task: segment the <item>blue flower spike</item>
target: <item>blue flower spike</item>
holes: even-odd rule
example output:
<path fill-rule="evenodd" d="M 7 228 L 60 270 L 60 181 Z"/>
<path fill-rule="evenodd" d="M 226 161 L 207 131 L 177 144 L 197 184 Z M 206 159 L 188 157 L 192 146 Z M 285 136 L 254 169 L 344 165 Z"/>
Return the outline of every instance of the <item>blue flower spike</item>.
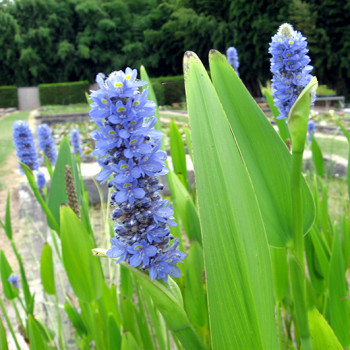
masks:
<path fill-rule="evenodd" d="M 239 69 L 239 62 L 237 49 L 234 47 L 229 47 L 226 52 L 226 56 L 227 60 L 233 68 L 239 77 L 238 67 Z"/>
<path fill-rule="evenodd" d="M 165 166 L 166 154 L 160 147 L 163 134 L 153 128 L 156 122 L 155 111 L 155 104 L 147 98 L 148 89 L 138 90 L 148 82 L 137 80 L 137 71 L 128 68 L 124 71 L 114 71 L 107 78 L 101 73 L 97 75 L 96 80 L 99 86 L 98 90 L 92 92 L 90 96 L 92 100 L 90 115 L 99 128 L 91 133 L 92 138 L 96 141 L 96 147 L 93 153 L 98 159 L 98 163 L 103 168 L 96 178 L 102 182 L 108 181 L 108 185 L 115 190 L 111 195 L 112 219 L 115 223 L 114 227 L 115 237 L 111 239 L 112 246 L 105 254 L 110 258 L 116 259 L 116 263 L 123 261 L 136 268 L 148 271 L 151 279 L 162 279 L 167 282 L 168 276 L 179 277 L 180 271 L 176 264 L 182 261 L 186 255 L 178 249 L 179 241 L 177 240 L 170 246 L 173 237 L 170 232 L 169 225 L 174 226 L 172 205 L 168 200 L 163 200 L 159 191 L 163 189 L 158 177 L 168 172 Z"/>
<path fill-rule="evenodd" d="M 38 158 L 35 146 L 34 138 L 27 121 L 22 121 L 16 120 L 12 126 L 13 132 L 13 140 L 16 150 L 16 154 L 20 162 L 24 163 L 32 170 L 38 170 L 39 167 Z M 19 165 L 20 172 L 23 174 L 21 166 Z"/>
<path fill-rule="evenodd" d="M 308 127 L 307 131 L 308 135 L 308 141 L 311 142 L 311 134 L 315 134 L 316 132 L 316 124 L 314 120 L 309 120 L 308 123 Z"/>
<path fill-rule="evenodd" d="M 49 125 L 45 124 L 42 124 L 37 127 L 37 132 L 38 142 L 39 148 L 48 159 L 52 165 L 54 165 L 56 161 L 57 157 L 57 153 L 53 138 L 51 129 L 50 129 Z"/>
<path fill-rule="evenodd" d="M 269 52 L 272 56 L 271 60 L 271 70 L 273 74 L 272 85 L 273 95 L 276 107 L 279 109 L 280 115 L 276 118 L 280 119 L 287 118 L 292 107 L 305 87 L 306 87 L 313 77 L 310 73 L 313 68 L 310 64 L 311 58 L 307 55 L 308 51 L 306 38 L 298 31 L 295 31 L 290 24 L 286 24 L 281 25 L 277 33 L 272 38 L 270 45 Z"/>
<path fill-rule="evenodd" d="M 12 284 L 13 286 L 14 287 L 18 289 L 20 287 L 19 284 L 19 277 L 17 275 L 13 274 L 12 273 L 8 279 L 8 282 Z"/>
<path fill-rule="evenodd" d="M 39 189 L 40 189 L 44 187 L 45 187 L 46 181 L 44 173 L 40 172 L 39 171 L 36 175 L 36 182 Z"/>
<path fill-rule="evenodd" d="M 81 142 L 79 130 L 77 128 L 73 128 L 70 133 L 70 142 L 73 149 L 72 153 L 75 154 L 79 153 L 81 155 L 82 152 L 81 147 Z"/>

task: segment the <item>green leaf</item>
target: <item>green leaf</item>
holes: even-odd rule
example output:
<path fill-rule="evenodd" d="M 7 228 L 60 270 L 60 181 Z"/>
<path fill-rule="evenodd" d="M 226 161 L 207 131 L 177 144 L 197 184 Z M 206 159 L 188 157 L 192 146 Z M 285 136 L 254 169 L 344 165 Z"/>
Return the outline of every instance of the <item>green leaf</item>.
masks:
<path fill-rule="evenodd" d="M 9 240 L 12 240 L 12 228 L 11 221 L 10 202 L 10 192 L 8 191 L 7 199 L 6 204 L 5 223 L 5 224 L 1 221 L 0 220 L 0 224 L 5 232 Z"/>
<path fill-rule="evenodd" d="M 82 319 L 80 315 L 74 306 L 73 306 L 71 301 L 67 298 L 66 299 L 66 303 L 64 304 L 64 308 L 66 312 L 74 327 L 80 336 L 81 337 L 85 336 L 87 334 L 87 330 Z"/>
<path fill-rule="evenodd" d="M 31 170 L 26 164 L 19 162 L 20 165 L 27 178 L 29 184 L 36 198 L 41 206 L 47 217 L 48 222 L 51 228 L 52 227 L 59 235 L 59 226 L 55 217 L 41 195 L 40 191 L 37 187 L 35 178 Z"/>
<path fill-rule="evenodd" d="M 44 155 L 44 159 L 45 165 L 48 171 L 50 178 L 50 180 L 51 178 L 52 180 L 53 172 L 52 166 L 50 160 L 46 157 L 48 156 Z"/>
<path fill-rule="evenodd" d="M 186 233 L 189 239 L 194 239 L 201 243 L 202 243 L 200 224 L 198 212 L 187 189 L 186 190 L 185 186 L 175 174 L 175 173 L 169 170 L 168 176 L 171 180 L 173 192 L 172 193 L 173 200 L 179 214 Z"/>
<path fill-rule="evenodd" d="M 298 98 L 291 108 L 288 117 L 288 124 L 291 137 L 293 153 L 303 152 L 305 145 L 309 115 L 310 108 L 311 102 L 316 91 L 318 85 L 316 77 L 314 76 L 308 84 L 300 94 Z"/>
<path fill-rule="evenodd" d="M 8 345 L 7 340 L 6 331 L 2 322 L 2 320 L 0 317 L 0 350 L 8 350 Z"/>
<path fill-rule="evenodd" d="M 210 325 L 213 349 L 276 349 L 277 339 L 274 315 L 273 284 L 271 266 L 265 230 L 250 178 L 234 139 L 221 103 L 203 65 L 194 53 L 186 52 L 184 60 L 185 85 L 191 129 L 199 211 L 202 233 L 207 284 Z"/>
<path fill-rule="evenodd" d="M 109 345 L 109 349 L 111 350 L 120 349 L 121 347 L 121 343 L 122 339 L 120 333 L 120 331 L 112 314 L 110 314 L 108 318 L 108 329 Z"/>
<path fill-rule="evenodd" d="M 6 298 L 10 300 L 16 298 L 19 294 L 19 289 L 14 287 L 9 281 L 8 283 L 8 278 L 10 277 L 13 272 L 11 267 L 10 266 L 3 250 L 0 250 L 0 271 L 3 288 L 3 292 L 4 292 Z"/>
<path fill-rule="evenodd" d="M 316 170 L 317 174 L 322 177 L 324 176 L 324 161 L 322 153 L 317 141 L 316 140 L 312 132 L 311 135 L 311 145 L 312 157 Z"/>
<path fill-rule="evenodd" d="M 185 133 L 187 146 L 189 155 L 190 155 L 192 161 L 193 163 L 193 154 L 192 143 L 190 130 L 189 128 L 185 128 Z"/>
<path fill-rule="evenodd" d="M 139 350 L 140 348 L 133 336 L 130 332 L 123 333 L 121 345 L 121 350 Z"/>
<path fill-rule="evenodd" d="M 206 325 L 208 320 L 207 300 L 204 282 L 204 264 L 202 248 L 198 242 L 194 241 L 191 245 L 188 255 L 187 261 L 184 268 L 185 283 L 184 296 L 185 309 L 191 321 L 195 326 L 202 327 Z"/>
<path fill-rule="evenodd" d="M 344 264 L 340 242 L 338 231 L 334 229 L 334 235 L 333 246 L 330 264 L 329 277 L 329 294 L 328 307 L 330 324 L 342 345 L 347 348 L 350 344 L 350 335 L 349 331 L 350 327 L 349 312 L 349 304 L 350 300 L 347 297 L 349 293 L 349 288 L 347 287 L 347 283 Z"/>
<path fill-rule="evenodd" d="M 288 276 L 287 253 L 286 248 L 280 248 L 270 247 L 270 251 L 272 263 L 274 280 L 275 291 L 276 305 L 287 295 L 289 283 Z"/>
<path fill-rule="evenodd" d="M 55 284 L 54 271 L 52 256 L 52 251 L 51 246 L 47 243 L 45 243 L 43 247 L 41 258 L 40 266 L 40 270 L 41 278 L 44 289 L 47 294 L 55 294 L 56 292 Z"/>
<path fill-rule="evenodd" d="M 286 142 L 286 140 L 291 138 L 290 137 L 289 130 L 287 125 L 285 119 L 277 119 L 277 118 L 280 114 L 278 109 L 274 104 L 273 96 L 272 95 L 269 90 L 265 89 L 265 93 L 266 99 L 268 103 L 272 113 L 273 113 L 274 119 L 278 127 L 279 131 L 279 133 L 283 141 Z"/>
<path fill-rule="evenodd" d="M 77 193 L 79 204 L 81 197 L 81 190 L 76 163 L 71 153 L 69 142 L 67 137 L 64 137 L 61 143 L 52 179 L 49 193 L 48 198 L 48 205 L 55 219 L 58 224 L 60 223 L 60 208 L 61 204 L 68 202 L 66 190 L 65 185 L 65 167 L 67 164 L 71 166 Z M 51 224 L 49 220 L 49 224 L 51 228 L 55 229 Z"/>
<path fill-rule="evenodd" d="M 91 250 L 93 246 L 90 236 L 81 222 L 71 208 L 62 205 L 61 210 L 61 231 L 62 253 L 63 261 L 68 278 L 73 289 L 78 298 L 86 302 L 90 302 L 94 300 L 98 300 L 102 295 L 104 282 L 101 267 L 99 261 L 91 255 Z"/>
<path fill-rule="evenodd" d="M 308 316 L 309 323 L 311 336 L 312 340 L 313 350 L 323 350 L 327 349 L 332 350 L 342 350 L 343 348 L 341 345 L 334 332 L 322 315 L 316 308 L 309 311 Z"/>
<path fill-rule="evenodd" d="M 211 51 L 209 59 L 211 73 L 214 85 L 229 122 L 241 155 L 248 170 L 259 204 L 270 245 L 278 247 L 285 247 L 293 240 L 293 225 L 291 191 L 291 154 L 284 143 L 275 131 L 263 113 L 225 58 L 219 52 Z M 302 183 L 304 233 L 308 232 L 314 220 L 314 206 L 312 196 L 304 179 L 300 174 Z M 201 141 L 206 142 L 203 135 Z"/>
<path fill-rule="evenodd" d="M 342 124 L 338 121 L 337 122 L 338 126 L 340 127 L 348 141 L 348 164 L 350 164 L 350 134 Z M 348 165 L 347 172 L 347 176 L 348 192 L 349 200 L 350 198 L 350 169 Z"/>
<path fill-rule="evenodd" d="M 27 319 L 28 325 L 28 336 L 30 343 L 30 350 L 44 350 L 49 348 L 43 338 L 42 334 L 39 327 L 36 322 L 32 315 L 28 315 L 28 321 Z"/>
<path fill-rule="evenodd" d="M 176 175 L 182 175 L 181 179 L 188 191 L 189 189 L 189 184 L 187 175 L 186 154 L 184 145 L 182 137 L 174 120 L 171 120 L 170 125 L 170 149 L 173 167 L 174 171 Z"/>
<path fill-rule="evenodd" d="M 149 77 L 145 68 L 143 65 L 141 65 L 140 70 L 141 80 L 146 81 L 149 83 L 143 87 L 146 88 L 148 88 L 148 99 L 153 101 L 156 105 L 155 114 L 156 119 L 157 117 L 157 123 L 156 121 L 155 127 L 156 129 L 162 131 L 161 126 L 159 112 L 157 99 Z M 162 144 L 162 149 L 164 149 L 163 142 Z"/>

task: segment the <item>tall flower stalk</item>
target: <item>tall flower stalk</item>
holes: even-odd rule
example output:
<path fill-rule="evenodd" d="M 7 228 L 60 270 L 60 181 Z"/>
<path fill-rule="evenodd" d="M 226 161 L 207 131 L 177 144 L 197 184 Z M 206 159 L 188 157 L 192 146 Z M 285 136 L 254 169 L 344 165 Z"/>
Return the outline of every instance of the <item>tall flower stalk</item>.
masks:
<path fill-rule="evenodd" d="M 155 112 L 155 104 L 147 98 L 148 88 L 142 92 L 138 89 L 148 82 L 136 81 L 137 71 L 127 68 L 125 72 L 121 71 L 112 72 L 106 79 L 102 73 L 95 78 L 100 88 L 90 94 L 92 101 L 90 115 L 99 128 L 90 134 L 96 141 L 96 148 L 93 153 L 98 157 L 98 161 L 102 169 L 96 178 L 103 183 L 113 176 L 108 185 L 116 191 L 111 194 L 111 204 L 114 208 L 112 218 L 115 223 L 114 227 L 115 237 L 111 239 L 112 246 L 107 252 L 108 257 L 116 259 L 117 263 L 124 261 L 134 267 L 138 267 L 149 272 L 151 279 L 162 279 L 167 282 L 168 276 L 180 277 L 180 269 L 175 265 L 183 260 L 185 254 L 177 249 L 179 243 L 177 239 L 170 247 L 170 241 L 174 238 L 170 233 L 169 226 L 177 226 L 172 217 L 174 210 L 168 200 L 163 200 L 159 191 L 164 188 L 159 182 L 158 176 L 168 173 L 165 167 L 166 153 L 160 149 L 163 133 L 154 129 L 156 121 Z"/>
<path fill-rule="evenodd" d="M 81 147 L 81 143 L 79 130 L 77 128 L 73 128 L 70 133 L 70 142 L 73 149 L 72 153 L 75 154 L 79 153 L 81 155 L 82 152 Z"/>
<path fill-rule="evenodd" d="M 16 148 L 16 154 L 19 161 L 25 164 L 32 170 L 38 170 L 39 168 L 38 158 L 35 146 L 34 138 L 31 130 L 27 121 L 20 121 L 16 120 L 13 125 L 13 141 Z M 19 166 L 20 171 L 23 175 L 23 172 L 20 165 Z"/>
<path fill-rule="evenodd" d="M 233 68 L 238 75 L 239 77 L 238 67 L 239 69 L 239 62 L 237 49 L 234 47 L 229 47 L 226 52 L 226 56 L 227 60 Z"/>

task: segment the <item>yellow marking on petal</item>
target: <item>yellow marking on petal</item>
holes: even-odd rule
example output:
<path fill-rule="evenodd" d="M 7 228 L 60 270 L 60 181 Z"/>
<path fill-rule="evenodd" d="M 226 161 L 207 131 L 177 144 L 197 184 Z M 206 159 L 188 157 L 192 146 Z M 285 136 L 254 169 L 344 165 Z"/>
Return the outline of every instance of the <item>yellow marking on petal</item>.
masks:
<path fill-rule="evenodd" d="M 108 131 L 109 135 L 113 135 L 117 133 L 114 131 L 109 131 L 109 133 Z"/>
<path fill-rule="evenodd" d="M 146 161 L 148 160 L 148 157 L 147 157 L 142 160 Z"/>
<path fill-rule="evenodd" d="M 288 41 L 289 45 L 293 45 L 294 43 L 294 41 Z"/>
<path fill-rule="evenodd" d="M 138 102 L 137 100 L 133 102 L 133 105 L 139 105 L 139 100 Z"/>
<path fill-rule="evenodd" d="M 299 75 L 298 74 L 297 79 L 300 79 L 302 77 Z"/>
<path fill-rule="evenodd" d="M 130 140 L 130 144 L 136 143 L 138 141 L 135 139 L 131 141 Z"/>
<path fill-rule="evenodd" d="M 132 185 L 127 183 L 125 184 L 124 185 L 123 187 L 125 188 L 133 186 Z"/>
<path fill-rule="evenodd" d="M 113 85 L 116 87 L 122 87 L 123 85 L 123 83 L 121 82 L 117 82 Z"/>
<path fill-rule="evenodd" d="M 106 99 L 102 99 L 102 101 L 105 105 L 107 102 L 107 100 Z"/>
<path fill-rule="evenodd" d="M 131 121 L 129 125 L 135 125 L 136 123 L 136 121 L 132 121 L 132 123 Z"/>
<path fill-rule="evenodd" d="M 126 164 L 123 165 L 119 168 L 124 169 L 130 167 Z"/>
<path fill-rule="evenodd" d="M 118 107 L 117 112 L 120 112 L 125 111 L 127 110 L 123 107 Z"/>
<path fill-rule="evenodd" d="M 128 74 L 125 78 L 125 79 L 130 80 L 131 78 L 130 74 L 129 76 Z"/>
<path fill-rule="evenodd" d="M 284 82 L 287 84 L 289 84 L 289 80 L 288 80 Z"/>
<path fill-rule="evenodd" d="M 278 41 L 282 42 L 282 38 L 279 38 Z"/>

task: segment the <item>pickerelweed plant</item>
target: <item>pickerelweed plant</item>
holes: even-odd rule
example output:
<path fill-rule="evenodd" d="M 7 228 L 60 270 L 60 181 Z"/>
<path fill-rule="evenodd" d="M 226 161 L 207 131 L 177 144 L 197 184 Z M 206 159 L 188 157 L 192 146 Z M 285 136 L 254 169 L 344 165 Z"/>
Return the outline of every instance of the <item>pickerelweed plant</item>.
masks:
<path fill-rule="evenodd" d="M 57 153 L 52 134 L 52 130 L 50 129 L 49 125 L 45 124 L 42 124 L 37 127 L 37 133 L 39 149 L 42 151 L 43 155 L 47 157 L 51 164 L 54 165 L 56 162 L 57 157 Z"/>
<path fill-rule="evenodd" d="M 124 261 L 135 267 L 139 267 L 143 270 L 149 270 L 150 279 L 162 279 L 167 282 L 168 276 L 180 277 L 180 269 L 175 265 L 183 260 L 185 254 L 177 249 L 179 241 L 175 240 L 174 244 L 170 247 L 170 242 L 173 238 L 168 227 L 177 225 L 172 219 L 173 211 L 172 204 L 167 200 L 163 200 L 159 192 L 163 187 L 159 182 L 158 176 L 168 173 L 164 163 L 168 155 L 161 149 L 161 141 L 163 133 L 153 128 L 156 122 L 155 111 L 155 104 L 147 98 L 148 88 L 141 92 L 139 88 L 148 83 L 136 80 L 137 71 L 127 68 L 125 72 L 121 71 L 112 72 L 107 78 L 101 74 L 97 75 L 98 90 L 91 93 L 92 102 L 90 115 L 97 125 L 99 129 L 90 134 L 96 141 L 96 148 L 93 153 L 98 157 L 98 162 L 103 169 L 96 178 L 102 182 L 107 181 L 111 174 L 114 178 L 107 183 L 115 189 L 111 196 L 111 204 L 114 208 L 112 218 L 115 222 L 115 237 L 111 239 L 112 247 L 107 253 L 108 257 L 116 259 L 117 263 Z"/>
<path fill-rule="evenodd" d="M 228 61 L 238 75 L 239 76 L 238 68 L 239 66 L 239 62 L 237 49 L 234 47 L 229 47 L 226 52 L 227 61 Z"/>
<path fill-rule="evenodd" d="M 73 149 L 72 153 L 81 155 L 82 152 L 81 147 L 81 140 L 79 131 L 77 128 L 73 128 L 70 133 L 70 142 Z"/>

